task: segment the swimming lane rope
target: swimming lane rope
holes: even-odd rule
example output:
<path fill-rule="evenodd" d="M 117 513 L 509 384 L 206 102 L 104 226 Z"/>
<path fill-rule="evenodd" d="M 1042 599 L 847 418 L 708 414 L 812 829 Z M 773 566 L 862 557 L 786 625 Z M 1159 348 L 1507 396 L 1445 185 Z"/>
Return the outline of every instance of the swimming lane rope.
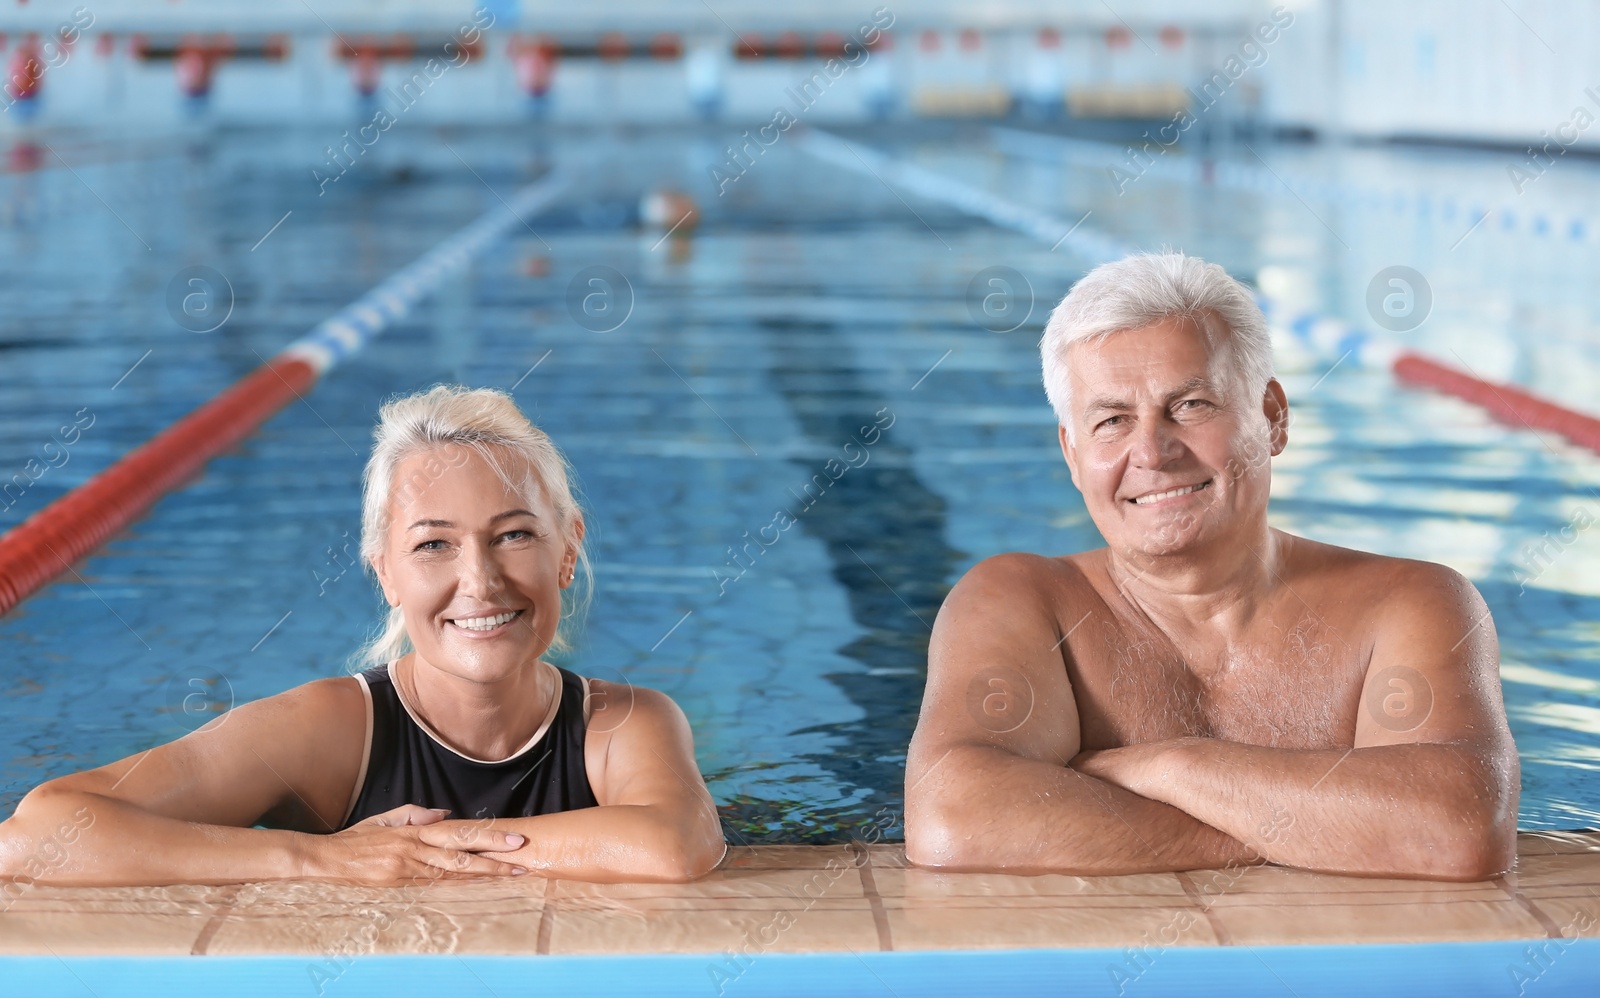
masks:
<path fill-rule="evenodd" d="M 0 615 L 8 611 L 131 522 L 163 496 L 193 475 L 203 464 L 255 430 L 285 404 L 309 391 L 323 374 L 362 347 L 468 263 L 509 228 L 544 209 L 569 183 L 558 173 L 529 186 L 439 244 L 292 343 L 246 377 L 0 538 Z"/>
<path fill-rule="evenodd" d="M 1294 309 L 1258 290 L 1255 295 L 1269 321 L 1284 327 L 1316 354 L 1389 369 L 1401 381 L 1438 390 L 1478 406 L 1514 427 L 1557 432 L 1581 447 L 1600 454 L 1600 419 L 1564 407 L 1512 386 L 1488 381 L 1425 356 L 1379 340 L 1365 330 L 1317 312 Z M 954 178 L 890 156 L 866 146 L 848 142 L 823 130 L 811 129 L 796 137 L 801 149 L 812 156 L 957 209 L 1050 244 L 1053 249 L 1063 245 L 1097 265 L 1137 252 L 1137 248 L 1082 224 L 1067 221 Z"/>

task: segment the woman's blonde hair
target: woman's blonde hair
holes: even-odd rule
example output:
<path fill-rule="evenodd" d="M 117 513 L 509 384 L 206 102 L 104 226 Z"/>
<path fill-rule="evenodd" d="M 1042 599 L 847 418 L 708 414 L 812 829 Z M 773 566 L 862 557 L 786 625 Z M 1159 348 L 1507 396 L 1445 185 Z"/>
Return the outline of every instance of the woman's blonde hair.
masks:
<path fill-rule="evenodd" d="M 475 453 L 493 469 L 507 488 L 532 504 L 541 491 L 555 510 L 559 535 L 568 545 L 577 545 L 577 582 L 563 591 L 561 620 L 549 650 L 560 654 L 571 649 L 565 621 L 581 619 L 592 594 L 593 578 L 586 550 L 575 531 L 582 512 L 572 490 L 569 464 L 547 435 L 528 420 L 506 392 L 490 388 L 469 389 L 459 385 L 441 384 L 421 392 L 389 400 L 381 408 L 372 451 L 364 471 L 360 555 L 367 570 L 375 575 L 372 557 L 384 551 L 394 490 L 414 494 Z M 353 671 L 385 663 L 412 651 L 402 608 L 395 605 L 373 637 L 353 657 Z M 403 484 L 394 481 L 397 468 L 406 457 L 432 450 L 441 451 Z"/>

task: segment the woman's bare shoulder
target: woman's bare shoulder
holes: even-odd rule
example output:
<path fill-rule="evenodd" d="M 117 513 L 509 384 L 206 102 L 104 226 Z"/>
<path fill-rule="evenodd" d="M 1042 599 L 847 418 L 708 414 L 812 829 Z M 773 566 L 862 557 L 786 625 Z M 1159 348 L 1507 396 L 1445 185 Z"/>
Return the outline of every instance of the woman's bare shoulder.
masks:
<path fill-rule="evenodd" d="M 350 675 L 313 680 L 250 704 L 252 715 L 232 752 L 247 747 L 280 779 L 294 789 L 263 817 L 269 826 L 319 832 L 335 829 L 351 796 L 367 740 L 367 699 L 360 680 Z M 268 750 L 257 746 L 282 741 L 294 746 L 287 750 Z"/>
<path fill-rule="evenodd" d="M 669 695 L 661 691 L 627 682 L 618 682 L 589 677 L 585 680 L 589 693 L 588 727 L 591 733 L 601 734 L 616 730 L 625 722 L 637 715 L 652 723 L 683 717 L 683 713 Z"/>
<path fill-rule="evenodd" d="M 229 714 L 275 732 L 305 729 L 304 733 L 347 730 L 353 725 L 358 734 L 365 728 L 366 700 L 361 681 L 354 676 L 339 676 L 316 679 L 234 708 Z"/>

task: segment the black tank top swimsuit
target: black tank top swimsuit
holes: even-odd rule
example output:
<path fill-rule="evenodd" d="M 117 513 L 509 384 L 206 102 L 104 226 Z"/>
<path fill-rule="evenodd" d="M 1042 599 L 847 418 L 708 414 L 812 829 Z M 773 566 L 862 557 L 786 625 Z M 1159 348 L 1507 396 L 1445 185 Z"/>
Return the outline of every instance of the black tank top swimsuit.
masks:
<path fill-rule="evenodd" d="M 524 817 L 598 806 L 587 778 L 585 763 L 584 681 L 573 672 L 551 665 L 560 675 L 560 691 L 550 715 L 532 741 L 506 760 L 488 761 L 464 756 L 443 745 L 412 713 L 388 675 L 392 662 L 358 674 L 370 701 L 367 756 L 341 829 L 404 804 L 450 809 L 449 819 Z"/>

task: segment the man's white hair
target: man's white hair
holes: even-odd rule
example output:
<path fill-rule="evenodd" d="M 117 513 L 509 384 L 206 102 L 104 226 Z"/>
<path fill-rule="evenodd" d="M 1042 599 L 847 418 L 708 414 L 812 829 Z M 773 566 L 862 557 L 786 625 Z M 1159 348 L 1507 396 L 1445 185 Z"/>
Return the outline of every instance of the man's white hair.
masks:
<path fill-rule="evenodd" d="M 1173 317 L 1190 317 L 1206 334 L 1214 350 L 1229 342 L 1232 370 L 1251 398 L 1259 398 L 1273 374 L 1270 338 L 1267 323 L 1249 288 L 1226 273 L 1222 266 L 1180 253 L 1141 253 L 1098 266 L 1078 281 L 1052 312 L 1040 342 L 1044 388 L 1060 423 L 1073 435 L 1068 347 L 1077 342 L 1094 342 L 1121 331 L 1141 328 Z"/>

